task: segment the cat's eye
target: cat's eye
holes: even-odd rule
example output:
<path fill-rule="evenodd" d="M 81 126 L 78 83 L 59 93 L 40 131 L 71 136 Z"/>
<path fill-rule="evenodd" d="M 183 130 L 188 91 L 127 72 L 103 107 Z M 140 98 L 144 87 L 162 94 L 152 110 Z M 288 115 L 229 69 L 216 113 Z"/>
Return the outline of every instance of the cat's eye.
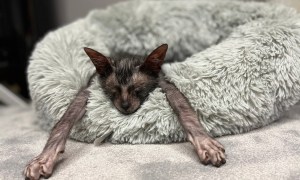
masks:
<path fill-rule="evenodd" d="M 122 87 L 116 86 L 112 89 L 117 92 L 121 92 L 121 88 Z"/>
<path fill-rule="evenodd" d="M 128 87 L 128 92 L 134 93 L 135 95 L 140 96 L 144 96 L 142 95 L 144 92 L 144 88 L 142 87 L 136 87 L 132 85 Z"/>
<path fill-rule="evenodd" d="M 142 89 L 140 88 L 136 89 L 133 91 L 137 94 L 141 93 L 142 91 Z"/>
<path fill-rule="evenodd" d="M 135 93 L 136 92 L 136 88 L 132 85 L 131 84 L 128 88 L 128 92 L 134 92 Z"/>
<path fill-rule="evenodd" d="M 115 95 L 121 92 L 121 88 L 118 86 L 114 86 L 116 87 L 113 87 L 110 91 L 112 95 Z"/>
<path fill-rule="evenodd" d="M 139 89 L 135 89 L 135 94 L 139 97 L 145 97 L 149 94 L 142 88 L 137 88 Z"/>

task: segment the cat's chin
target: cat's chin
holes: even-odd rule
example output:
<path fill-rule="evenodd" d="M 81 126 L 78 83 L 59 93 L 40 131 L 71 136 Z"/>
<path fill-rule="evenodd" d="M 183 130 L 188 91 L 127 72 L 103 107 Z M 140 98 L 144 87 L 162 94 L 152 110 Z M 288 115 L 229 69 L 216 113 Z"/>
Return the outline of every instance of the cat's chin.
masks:
<path fill-rule="evenodd" d="M 119 111 L 124 115 L 129 115 L 134 113 L 131 112 L 125 112 Z"/>
<path fill-rule="evenodd" d="M 129 115 L 134 113 L 135 111 L 136 113 L 136 110 L 131 112 L 123 111 L 118 110 L 124 115 Z"/>
<path fill-rule="evenodd" d="M 135 113 L 138 109 L 138 108 L 132 111 L 127 111 L 121 110 L 117 108 L 118 111 L 124 115 L 129 115 Z"/>

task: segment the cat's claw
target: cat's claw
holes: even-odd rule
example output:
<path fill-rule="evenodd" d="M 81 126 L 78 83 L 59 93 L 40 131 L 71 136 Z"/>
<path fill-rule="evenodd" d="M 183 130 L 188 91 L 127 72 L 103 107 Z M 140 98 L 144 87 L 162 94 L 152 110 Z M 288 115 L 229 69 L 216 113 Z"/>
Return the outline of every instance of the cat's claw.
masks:
<path fill-rule="evenodd" d="M 224 148 L 219 142 L 208 136 L 195 136 L 197 137 L 189 138 L 190 141 L 194 146 L 201 162 L 206 165 L 208 164 L 212 164 L 214 166 L 219 167 L 222 165 L 226 163 L 225 149 Z"/>
<path fill-rule="evenodd" d="M 42 176 L 46 178 L 50 177 L 52 173 L 54 165 L 54 158 L 50 155 L 45 155 L 41 154 L 33 159 L 25 168 L 24 172 L 25 178 L 27 180 L 37 180 Z"/>

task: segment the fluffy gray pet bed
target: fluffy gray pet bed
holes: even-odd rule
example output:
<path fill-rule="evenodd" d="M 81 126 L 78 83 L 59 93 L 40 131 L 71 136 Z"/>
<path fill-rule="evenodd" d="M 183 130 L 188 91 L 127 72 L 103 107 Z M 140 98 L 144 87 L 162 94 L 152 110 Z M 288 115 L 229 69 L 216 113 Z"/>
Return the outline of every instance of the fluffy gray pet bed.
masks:
<path fill-rule="evenodd" d="M 133 1 L 121 3 L 102 10 L 94 10 L 86 17 L 48 34 L 36 47 L 31 57 L 28 73 L 29 86 L 33 102 L 44 128 L 49 129 L 58 121 L 80 88 L 86 85 L 95 69 L 83 50 L 85 46 L 93 48 L 109 56 L 115 51 L 124 51 L 137 54 L 148 51 L 163 43 L 168 43 L 170 48 L 167 57 L 168 61 L 181 61 L 176 63 L 164 64 L 163 70 L 170 81 L 174 83 L 187 98 L 202 120 L 202 124 L 211 135 L 218 136 L 245 132 L 268 124 L 278 119 L 282 113 L 297 102 L 300 98 L 300 16 L 293 10 L 282 6 L 251 2 L 217 1 L 205 1 L 139 1 Z M 81 122 L 76 125 L 71 134 L 71 138 L 81 141 L 92 142 L 97 139 L 101 141 L 105 139 L 115 143 L 163 143 L 183 141 L 185 137 L 183 130 L 160 88 L 151 93 L 148 99 L 136 113 L 126 116 L 119 113 L 103 93 L 98 82 L 94 79 L 85 117 Z"/>

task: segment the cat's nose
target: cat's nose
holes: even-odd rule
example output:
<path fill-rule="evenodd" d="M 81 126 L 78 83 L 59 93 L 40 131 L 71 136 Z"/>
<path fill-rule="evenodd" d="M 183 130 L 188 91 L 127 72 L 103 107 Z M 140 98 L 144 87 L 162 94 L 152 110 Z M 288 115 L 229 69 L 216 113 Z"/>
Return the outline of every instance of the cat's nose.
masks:
<path fill-rule="evenodd" d="M 130 106 L 129 102 L 127 101 L 125 101 L 121 103 L 121 105 L 122 109 L 127 110 Z"/>

